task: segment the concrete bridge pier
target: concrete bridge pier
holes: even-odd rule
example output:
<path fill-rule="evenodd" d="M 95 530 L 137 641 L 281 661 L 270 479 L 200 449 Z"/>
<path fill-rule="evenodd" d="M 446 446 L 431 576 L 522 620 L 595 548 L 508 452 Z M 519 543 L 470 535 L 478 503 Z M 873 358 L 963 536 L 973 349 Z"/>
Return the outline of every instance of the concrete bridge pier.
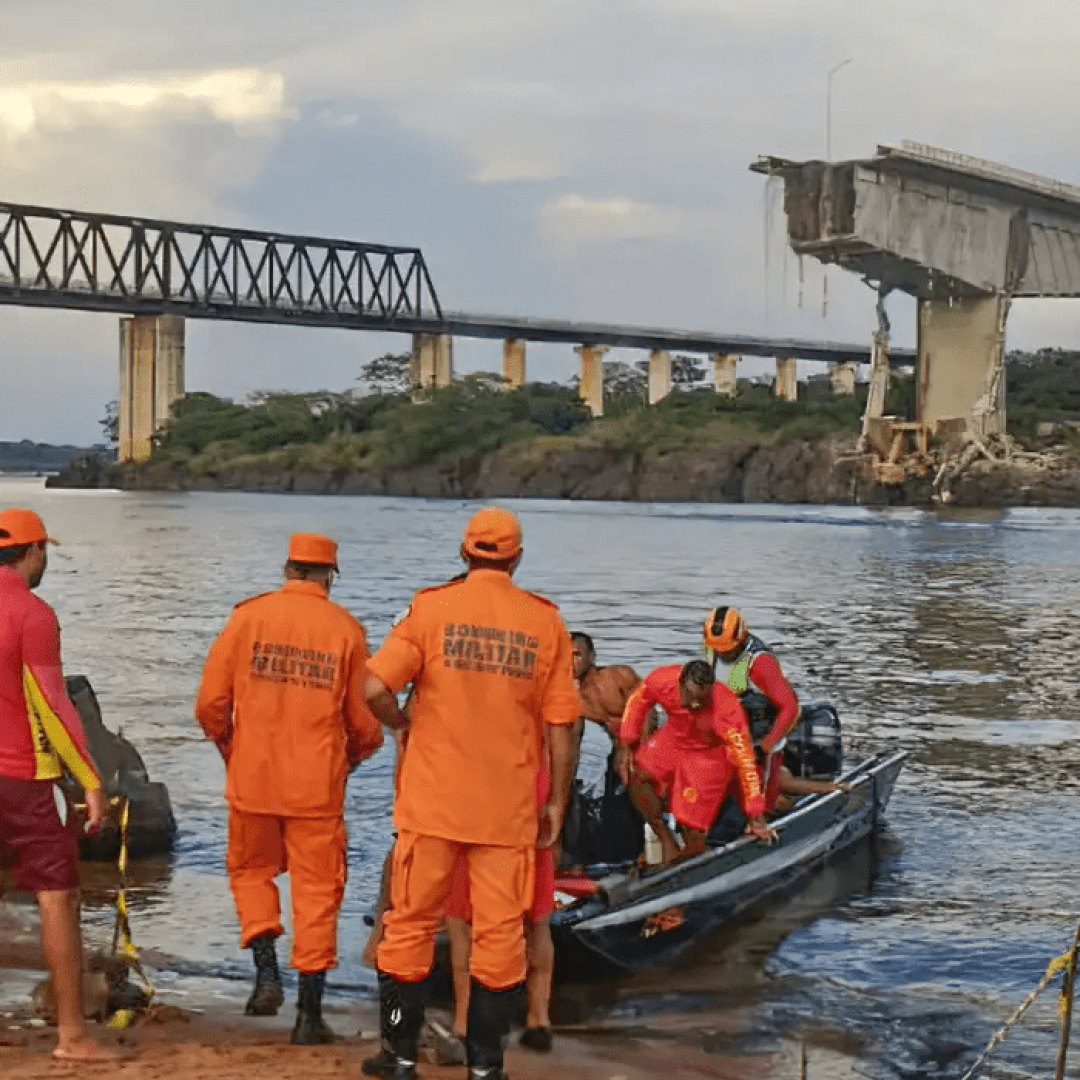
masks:
<path fill-rule="evenodd" d="M 579 386 L 579 395 L 588 406 L 594 418 L 602 416 L 604 409 L 603 372 L 602 357 L 609 350 L 608 346 L 584 344 L 573 349 L 581 357 L 581 372 Z"/>
<path fill-rule="evenodd" d="M 648 400 L 650 405 L 655 404 L 670 394 L 672 390 L 672 368 L 670 351 L 661 349 L 654 349 L 650 351 L 648 374 Z"/>
<path fill-rule="evenodd" d="M 797 401 L 797 361 L 795 357 L 776 357 L 776 377 L 774 385 L 774 396 L 782 400 L 792 402 Z"/>
<path fill-rule="evenodd" d="M 526 380 L 526 344 L 523 339 L 515 338 L 505 338 L 503 344 L 503 377 L 508 388 L 518 388 L 524 385 Z"/>
<path fill-rule="evenodd" d="M 154 435 L 170 420 L 172 404 L 184 395 L 185 322 L 180 316 L 129 316 L 120 320 L 120 393 L 118 415 L 118 461 L 123 462 L 142 462 L 148 460 L 152 452 Z"/>
<path fill-rule="evenodd" d="M 445 387 L 451 384 L 453 375 L 452 350 L 453 339 L 450 335 L 419 333 L 413 335 L 413 346 L 411 364 L 411 374 L 413 386 L 417 388 L 436 387 Z"/>
<path fill-rule="evenodd" d="M 716 353 L 711 356 L 714 369 L 715 390 L 717 394 L 732 397 L 736 396 L 737 390 L 737 380 L 738 356 Z"/>
<path fill-rule="evenodd" d="M 856 371 L 856 363 L 851 361 L 830 363 L 829 372 L 830 384 L 833 395 L 838 396 L 851 396 L 855 394 Z"/>
<path fill-rule="evenodd" d="M 918 357 L 917 420 L 927 426 L 947 417 L 964 417 L 977 435 L 1003 434 L 1005 430 L 1005 384 L 1003 376 L 1004 332 L 1009 300 L 997 294 L 948 300 L 920 300 L 918 316 Z"/>

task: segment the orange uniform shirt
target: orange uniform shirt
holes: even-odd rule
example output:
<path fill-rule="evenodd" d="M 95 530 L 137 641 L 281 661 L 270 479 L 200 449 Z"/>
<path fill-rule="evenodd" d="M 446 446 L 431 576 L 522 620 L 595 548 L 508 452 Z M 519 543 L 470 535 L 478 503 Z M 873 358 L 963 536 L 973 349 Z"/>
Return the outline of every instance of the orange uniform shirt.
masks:
<path fill-rule="evenodd" d="M 569 725 L 580 715 L 580 702 L 573 682 L 571 641 L 555 604 L 517 587 L 506 572 L 477 568 L 461 580 L 417 592 L 407 613 L 395 626 L 369 664 L 369 670 L 395 693 L 412 681 L 414 688 L 408 745 L 401 765 L 395 811 L 397 829 L 466 843 L 520 847 L 535 844 L 537 833 L 536 781 L 542 753 L 543 724 Z"/>
<path fill-rule="evenodd" d="M 291 580 L 279 590 L 240 602 L 208 654 L 194 712 L 205 732 L 220 747 L 227 762 L 227 799 L 233 808 L 247 813 L 305 817 L 338 815 L 342 812 L 347 771 L 382 745 L 382 728 L 363 700 L 363 685 L 369 653 L 363 628 L 351 614 L 331 600 L 316 582 Z"/>

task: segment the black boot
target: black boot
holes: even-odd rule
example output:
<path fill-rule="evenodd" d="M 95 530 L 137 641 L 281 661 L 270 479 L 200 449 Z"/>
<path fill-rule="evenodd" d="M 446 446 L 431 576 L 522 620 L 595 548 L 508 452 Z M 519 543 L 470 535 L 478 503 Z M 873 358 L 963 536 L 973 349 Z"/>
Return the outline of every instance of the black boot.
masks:
<path fill-rule="evenodd" d="M 466 1049 L 470 1080 L 508 1080 L 503 1070 L 504 1050 L 515 1010 L 519 1001 L 521 989 L 520 985 L 501 990 L 492 990 L 473 977 L 471 984 L 467 1026 Z"/>
<path fill-rule="evenodd" d="M 274 934 L 267 932 L 253 939 L 250 944 L 256 969 L 256 978 L 253 992 L 246 1004 L 245 1011 L 246 1015 L 265 1016 L 276 1015 L 284 1000 L 284 994 L 277 960 Z"/>
<path fill-rule="evenodd" d="M 322 999 L 325 985 L 326 971 L 309 973 L 301 972 L 298 977 L 298 996 L 296 1021 L 290 1038 L 291 1043 L 299 1045 L 313 1045 L 333 1043 L 336 1036 L 323 1020 L 321 1010 Z"/>
<path fill-rule="evenodd" d="M 419 1038 L 424 1020 L 424 1006 L 421 983 L 402 982 L 380 971 L 378 977 L 380 992 L 380 1030 L 383 1044 L 379 1055 L 363 1060 L 362 1071 L 365 1075 L 400 1080 L 417 1080 L 416 1066 Z"/>

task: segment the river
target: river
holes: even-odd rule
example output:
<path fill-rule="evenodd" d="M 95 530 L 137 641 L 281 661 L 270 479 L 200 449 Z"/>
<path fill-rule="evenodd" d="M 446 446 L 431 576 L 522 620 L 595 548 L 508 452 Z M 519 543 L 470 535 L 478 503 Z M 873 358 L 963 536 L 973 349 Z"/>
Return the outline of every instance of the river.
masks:
<path fill-rule="evenodd" d="M 782 1034 L 840 1048 L 870 1077 L 957 1077 L 1070 942 L 1080 904 L 1080 710 L 1073 667 L 1080 643 L 1080 512 L 1053 510 L 954 513 L 833 507 L 509 501 L 525 526 L 525 555 L 516 580 L 558 601 L 568 625 L 592 633 L 601 663 L 631 663 L 639 672 L 696 655 L 704 611 L 719 602 L 736 603 L 775 650 L 804 699 L 830 699 L 841 712 L 849 757 L 888 746 L 911 751 L 874 850 L 817 877 L 805 894 L 715 941 L 678 968 L 610 986 L 557 990 L 556 1021 L 603 1030 L 654 1030 L 721 1052 L 770 1048 Z M 134 938 L 156 964 L 162 998 L 180 1001 L 212 996 L 243 999 L 250 959 L 239 951 L 226 873 L 222 765 L 192 719 L 192 703 L 204 654 L 237 599 L 278 586 L 288 533 L 319 530 L 338 538 L 342 573 L 333 596 L 361 618 L 376 646 L 415 589 L 457 573 L 460 533 L 474 506 L 458 502 L 303 496 L 45 490 L 41 480 L 0 476 L 0 504 L 33 506 L 61 540 L 40 590 L 62 619 L 66 670 L 90 676 L 109 726 L 120 727 L 142 752 L 153 778 L 167 781 L 181 830 L 174 859 L 137 867 L 131 901 Z M 342 964 L 331 978 L 331 994 L 370 994 L 374 980 L 358 959 L 389 833 L 392 752 L 387 746 L 352 777 L 347 795 L 351 874 L 341 921 Z M 1048 1075 L 1057 1045 L 1055 999 L 1047 993 L 994 1058 L 1000 1076 Z M 92 869 L 86 919 L 90 942 L 109 940 L 111 867 Z M 593 732 L 587 739 L 585 769 L 599 770 L 604 738 Z"/>

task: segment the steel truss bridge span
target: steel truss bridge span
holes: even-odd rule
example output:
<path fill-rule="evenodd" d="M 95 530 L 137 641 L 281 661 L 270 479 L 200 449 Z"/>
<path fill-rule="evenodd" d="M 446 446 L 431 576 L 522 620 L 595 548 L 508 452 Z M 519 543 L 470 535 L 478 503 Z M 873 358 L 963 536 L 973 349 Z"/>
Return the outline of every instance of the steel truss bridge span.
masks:
<path fill-rule="evenodd" d="M 334 240 L 0 203 L 0 303 L 112 312 L 133 315 L 176 315 L 185 317 L 409 332 L 440 325 L 442 312 L 420 249 Z"/>
<path fill-rule="evenodd" d="M 336 240 L 0 203 L 0 304 L 90 310 L 126 315 L 155 315 L 491 339 L 503 339 L 721 354 L 869 362 L 870 346 L 535 318 L 446 312 L 441 307 L 420 249 Z M 892 364 L 912 364 L 912 350 L 892 349 Z"/>

